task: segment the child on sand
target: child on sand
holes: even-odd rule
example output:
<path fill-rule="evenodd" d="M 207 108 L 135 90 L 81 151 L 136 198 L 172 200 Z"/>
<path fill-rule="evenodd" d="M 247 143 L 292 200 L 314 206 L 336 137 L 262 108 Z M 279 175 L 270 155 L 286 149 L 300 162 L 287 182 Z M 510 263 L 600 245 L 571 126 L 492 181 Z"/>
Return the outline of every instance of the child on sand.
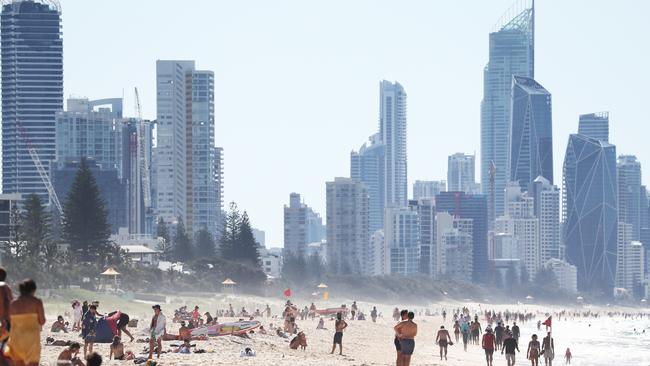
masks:
<path fill-rule="evenodd" d="M 570 348 L 567 348 L 565 354 L 565 362 L 566 364 L 570 364 L 571 362 L 572 354 Z"/>

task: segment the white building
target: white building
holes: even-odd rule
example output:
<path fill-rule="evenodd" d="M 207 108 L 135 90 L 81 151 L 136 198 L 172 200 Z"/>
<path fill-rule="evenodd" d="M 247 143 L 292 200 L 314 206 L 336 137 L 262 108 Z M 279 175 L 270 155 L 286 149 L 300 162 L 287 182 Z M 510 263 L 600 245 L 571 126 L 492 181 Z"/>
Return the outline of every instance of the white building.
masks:
<path fill-rule="evenodd" d="M 263 248 L 259 248 L 260 257 L 262 264 L 263 269 L 265 274 L 270 277 L 277 278 L 281 276 L 282 265 L 283 263 L 282 256 L 276 251 L 271 250 L 261 247 Z"/>
<path fill-rule="evenodd" d="M 390 274 L 389 250 L 387 248 L 383 230 L 377 230 L 372 235 L 370 239 L 368 262 L 369 274 L 374 276 L 378 276 Z"/>
<path fill-rule="evenodd" d="M 295 255 L 305 255 L 307 250 L 306 246 L 310 243 L 319 242 L 323 239 L 323 228 L 321 216 L 310 207 L 303 202 L 299 193 L 290 193 L 289 205 L 284 206 L 284 249 Z"/>
<path fill-rule="evenodd" d="M 632 294 L 635 289 L 645 278 L 645 256 L 643 244 L 638 241 L 632 240 L 634 233 L 634 226 L 631 224 L 619 222 L 618 239 L 617 258 L 616 287 L 625 289 Z"/>
<path fill-rule="evenodd" d="M 570 264 L 562 260 L 555 258 L 551 258 L 546 262 L 545 266 L 553 272 L 556 279 L 557 279 L 559 287 L 563 290 L 573 294 L 577 293 L 577 270 L 576 266 Z"/>
<path fill-rule="evenodd" d="M 393 83 L 382 79 L 380 83 L 380 128 L 379 133 L 382 141 L 385 145 L 385 171 L 384 178 L 386 183 L 384 188 L 385 198 L 385 207 L 406 206 L 408 198 L 407 171 L 407 95 L 403 87 L 397 82 Z"/>
<path fill-rule="evenodd" d="M 205 228 L 216 237 L 219 233 L 219 223 L 221 212 L 221 184 L 218 183 L 221 154 L 214 145 L 215 132 L 214 109 L 214 72 L 195 70 L 195 61 L 158 60 L 156 64 L 157 88 L 157 141 L 155 162 L 157 202 L 158 215 L 168 223 L 176 223 L 179 219 L 183 221 L 188 232 L 195 233 Z"/>
<path fill-rule="evenodd" d="M 465 192 L 469 194 L 475 194 L 479 193 L 480 187 L 476 184 L 475 177 L 475 156 L 462 153 L 456 153 L 448 157 L 448 166 L 447 177 L 448 191 L 458 191 Z"/>
<path fill-rule="evenodd" d="M 512 235 L 514 234 L 500 232 L 502 233 L 496 233 L 492 241 L 493 245 L 490 251 L 491 254 L 490 259 L 518 259 L 520 255 L 519 243 L 517 239 Z"/>
<path fill-rule="evenodd" d="M 334 181 L 326 182 L 327 261 L 330 268 L 341 274 L 352 273 L 367 273 L 366 267 L 369 242 L 369 198 L 365 185 L 350 178 L 337 177 Z"/>
<path fill-rule="evenodd" d="M 120 228 L 117 234 L 112 234 L 109 239 L 117 245 L 121 247 L 128 246 L 143 246 L 152 249 L 157 250 L 163 239 L 159 237 L 154 237 L 153 235 L 143 234 L 130 234 L 128 228 Z"/>
<path fill-rule="evenodd" d="M 558 187 L 551 184 L 548 180 L 543 177 L 539 176 L 531 184 L 528 191 L 528 195 L 534 199 L 534 215 L 539 221 L 540 262 L 545 263 L 552 258 L 563 258 L 564 254 L 561 246 L 560 233 L 561 229 L 560 222 L 560 191 Z"/>
<path fill-rule="evenodd" d="M 441 192 L 447 191 L 446 186 L 446 180 L 432 181 L 428 181 L 416 180 L 413 184 L 413 200 L 419 200 L 425 198 L 435 198 L 435 196 Z"/>
<path fill-rule="evenodd" d="M 158 267 L 159 259 L 161 252 L 143 245 L 124 245 L 120 248 L 125 251 L 127 256 L 130 258 L 133 263 L 153 267 Z"/>
<path fill-rule="evenodd" d="M 473 252 L 472 219 L 454 219 L 452 228 L 445 229 L 441 235 L 441 245 L 444 249 L 445 253 L 444 273 L 446 277 L 469 282 L 472 280 L 473 258 Z"/>
<path fill-rule="evenodd" d="M 391 274 L 410 275 L 419 273 L 420 263 L 420 251 L 419 220 L 417 211 L 409 207 L 403 207 L 399 208 L 387 208 L 385 211 L 385 219 L 384 230 L 386 246 L 389 251 L 389 260 L 390 264 L 389 269 Z"/>
<path fill-rule="evenodd" d="M 506 215 L 496 219 L 495 224 L 495 233 L 501 233 L 510 234 L 515 238 L 518 243 L 519 254 L 518 257 L 523 264 L 530 278 L 533 279 L 541 265 L 540 258 L 539 233 L 539 221 L 534 215 L 534 200 L 526 194 L 522 193 L 518 183 L 510 182 L 506 190 Z"/>

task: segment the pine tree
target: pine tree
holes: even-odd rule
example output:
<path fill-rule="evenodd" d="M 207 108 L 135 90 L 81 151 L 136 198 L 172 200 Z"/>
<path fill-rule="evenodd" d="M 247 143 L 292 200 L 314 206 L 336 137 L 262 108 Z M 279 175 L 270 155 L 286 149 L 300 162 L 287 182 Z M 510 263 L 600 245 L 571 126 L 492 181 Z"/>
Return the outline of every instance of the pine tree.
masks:
<path fill-rule="evenodd" d="M 170 260 L 173 256 L 172 249 L 168 227 L 162 217 L 159 217 L 157 224 L 157 238 L 163 238 L 158 244 L 157 249 L 160 253 L 161 259 L 166 261 Z"/>
<path fill-rule="evenodd" d="M 24 236 L 26 255 L 31 258 L 36 258 L 40 256 L 46 243 L 50 238 L 51 219 L 49 214 L 38 195 L 33 193 L 26 197 L 24 204 L 24 210 L 21 216 L 22 230 Z"/>
<path fill-rule="evenodd" d="M 66 201 L 64 208 L 63 229 L 62 236 L 77 260 L 95 263 L 102 265 L 111 251 L 113 246 L 109 239 L 111 231 L 107 219 L 107 212 L 94 177 L 86 162 L 82 159 Z"/>
<path fill-rule="evenodd" d="M 207 229 L 203 228 L 196 235 L 195 244 L 196 242 L 196 252 L 197 256 L 204 258 L 212 258 L 216 256 L 216 252 L 215 243 L 213 239 L 212 235 Z"/>
<path fill-rule="evenodd" d="M 306 268 L 313 280 L 320 280 L 325 271 L 324 265 L 319 254 L 314 252 L 307 258 L 306 264 Z"/>
<path fill-rule="evenodd" d="M 174 259 L 184 263 L 190 261 L 193 257 L 191 240 L 186 231 L 182 219 L 179 220 L 176 226 L 176 232 L 174 236 L 174 244 L 173 248 L 174 254 Z"/>
<path fill-rule="evenodd" d="M 239 236 L 237 242 L 237 256 L 239 261 L 243 263 L 259 266 L 261 263 L 260 257 L 258 249 L 259 245 L 255 240 L 249 218 L 245 210 L 244 212 L 239 227 Z"/>
<path fill-rule="evenodd" d="M 222 258 L 228 260 L 236 260 L 237 258 L 236 248 L 241 224 L 241 216 L 236 205 L 233 201 L 230 205 L 230 210 L 226 216 L 221 235 L 219 252 Z"/>

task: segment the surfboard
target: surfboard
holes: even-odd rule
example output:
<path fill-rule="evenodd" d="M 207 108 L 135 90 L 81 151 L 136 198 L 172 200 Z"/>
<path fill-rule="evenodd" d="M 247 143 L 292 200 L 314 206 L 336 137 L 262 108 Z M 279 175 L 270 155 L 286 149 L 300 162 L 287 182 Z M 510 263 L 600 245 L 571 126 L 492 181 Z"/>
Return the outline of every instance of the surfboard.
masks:
<path fill-rule="evenodd" d="M 249 332 L 249 331 L 257 328 L 261 325 L 260 321 L 252 320 L 254 321 L 244 321 L 224 323 L 210 326 L 205 326 L 193 329 L 191 333 L 192 336 L 216 336 L 237 335 Z"/>
<path fill-rule="evenodd" d="M 340 312 L 344 314 L 347 314 L 348 310 L 347 308 L 340 307 L 338 308 L 334 308 L 318 309 L 314 311 L 318 314 L 326 316 L 330 315 L 334 315 Z"/>

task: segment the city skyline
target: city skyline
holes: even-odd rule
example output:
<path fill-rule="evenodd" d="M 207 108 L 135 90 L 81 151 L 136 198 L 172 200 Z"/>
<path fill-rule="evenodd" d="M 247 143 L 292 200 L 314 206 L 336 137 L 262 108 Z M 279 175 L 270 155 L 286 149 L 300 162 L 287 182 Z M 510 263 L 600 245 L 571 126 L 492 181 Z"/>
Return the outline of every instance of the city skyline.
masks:
<path fill-rule="evenodd" d="M 136 84 L 142 91 L 145 119 L 155 116 L 155 59 L 194 59 L 202 68 L 215 71 L 215 125 L 217 146 L 224 146 L 226 161 L 225 202 L 235 201 L 248 211 L 255 226 L 266 231 L 271 246 L 282 245 L 282 206 L 291 191 L 300 192 L 321 216 L 325 211 L 325 192 L 321 182 L 349 172 L 348 156 L 377 124 L 376 83 L 383 78 L 400 82 L 409 93 L 409 185 L 416 180 L 440 180 L 446 176 L 446 156 L 458 151 L 479 152 L 479 107 L 482 85 L 482 69 L 487 61 L 487 38 L 492 26 L 512 1 L 494 1 L 489 4 L 475 2 L 473 7 L 451 5 L 447 8 L 421 3 L 396 6 L 380 3 L 372 8 L 367 1 L 351 5 L 350 14 L 342 16 L 341 27 L 330 34 L 325 21 L 338 14 L 336 3 L 323 14 L 293 2 L 281 2 L 272 10 L 263 4 L 246 14 L 230 9 L 255 24 L 254 30 L 227 30 L 234 22 L 218 11 L 206 11 L 223 23 L 217 30 L 197 37 L 216 37 L 215 47 L 208 53 L 193 46 L 195 41 L 183 46 L 176 37 L 188 34 L 182 26 L 163 31 L 163 39 L 175 30 L 168 48 L 151 37 L 138 17 L 139 11 L 151 11 L 153 16 L 172 13 L 174 4 L 130 4 L 125 23 L 138 18 L 138 27 L 103 27 L 115 34 L 111 37 L 102 37 L 102 20 L 87 17 L 89 5 L 63 1 L 65 95 L 86 95 L 92 99 L 114 96 Z M 616 36 L 622 29 L 599 29 L 597 18 L 614 16 L 623 9 L 605 9 L 582 2 L 559 6 L 537 2 L 535 79 L 553 92 L 555 177 L 559 177 L 563 151 L 578 114 L 608 110 L 611 114 L 612 138 L 621 154 L 636 154 L 642 164 L 650 160 L 650 152 L 633 150 L 642 143 L 641 134 L 624 134 L 640 122 L 643 94 L 630 91 L 618 97 L 628 69 L 643 70 L 639 67 L 618 67 L 617 77 L 598 74 L 614 62 L 606 54 L 591 58 L 577 69 L 573 55 L 596 49 L 616 49 L 625 45 L 628 52 L 636 52 L 642 42 L 634 42 L 634 37 L 645 32 L 637 30 L 623 32 L 628 38 Z M 427 40 L 425 51 L 413 50 L 413 40 L 395 44 L 405 54 L 378 60 L 382 45 L 376 43 L 386 35 L 378 26 L 393 13 L 397 22 L 413 22 L 393 37 L 414 35 L 418 43 Z M 271 161 L 285 160 L 289 166 L 301 166 L 293 172 L 286 172 L 271 186 L 259 191 L 255 183 L 265 176 L 273 173 L 269 154 L 245 154 L 253 147 L 259 151 L 274 149 L 277 154 Z M 97 39 L 122 40 L 120 47 L 138 57 L 113 58 L 100 56 L 116 48 L 81 41 L 90 33 L 78 29 L 91 19 L 100 23 L 89 32 Z M 448 40 L 440 39 L 436 32 L 450 24 L 444 17 L 454 18 L 467 17 L 467 29 Z M 274 22 L 269 35 L 261 35 L 266 11 L 285 13 L 300 15 L 284 26 Z M 269 51 L 264 45 L 250 55 L 242 50 L 268 37 L 285 52 L 256 60 L 252 56 Z M 582 40 L 579 45 L 560 37 L 564 17 L 573 21 L 571 36 Z M 276 91 L 279 81 L 283 82 L 282 91 L 292 91 L 292 110 L 287 112 Z M 307 44 L 301 36 L 287 34 L 293 24 L 303 27 L 316 39 Z M 109 20 L 120 5 L 100 3 L 96 12 Z M 364 11 L 369 11 L 368 30 L 359 30 L 355 27 Z M 301 56 L 289 64 L 299 71 L 291 72 L 279 64 L 296 55 Z M 242 109 L 242 103 L 255 103 L 262 114 Z M 324 57 L 333 50 L 358 58 Z M 458 85 L 452 85 L 444 72 L 455 78 L 466 75 Z M 368 46 L 358 52 L 351 44 L 366 40 Z M 237 46 L 225 37 L 240 31 Z M 96 61 L 83 66 L 89 53 L 99 55 Z M 640 27 L 642 22 L 631 21 L 620 28 Z M 129 111 L 133 104 L 126 91 L 125 111 Z M 345 95 L 333 104 L 333 90 Z M 649 75 L 633 75 L 642 85 Z M 445 121 L 459 125 L 459 129 L 445 128 Z M 295 150 L 309 148 L 310 154 L 293 154 Z M 202 30 L 201 22 L 194 22 L 192 30 Z M 264 76 L 277 66 L 276 77 Z M 131 40 L 128 34 L 135 31 L 143 33 Z M 310 82 L 299 81 L 308 70 Z M 327 104 L 329 110 L 318 117 L 314 110 L 323 111 Z M 344 82 L 351 88 L 342 92 L 340 82 Z M 343 40 L 345 32 L 353 35 L 351 41 Z M 444 52 L 445 48 L 453 49 L 454 58 Z M 464 42 L 466 46 L 461 51 L 455 42 Z M 285 139 L 270 128 L 282 130 Z M 428 17 L 420 16 L 416 12 L 428 13 Z M 443 143 L 431 144 L 432 138 Z M 314 17 L 321 19 L 311 26 Z"/>

